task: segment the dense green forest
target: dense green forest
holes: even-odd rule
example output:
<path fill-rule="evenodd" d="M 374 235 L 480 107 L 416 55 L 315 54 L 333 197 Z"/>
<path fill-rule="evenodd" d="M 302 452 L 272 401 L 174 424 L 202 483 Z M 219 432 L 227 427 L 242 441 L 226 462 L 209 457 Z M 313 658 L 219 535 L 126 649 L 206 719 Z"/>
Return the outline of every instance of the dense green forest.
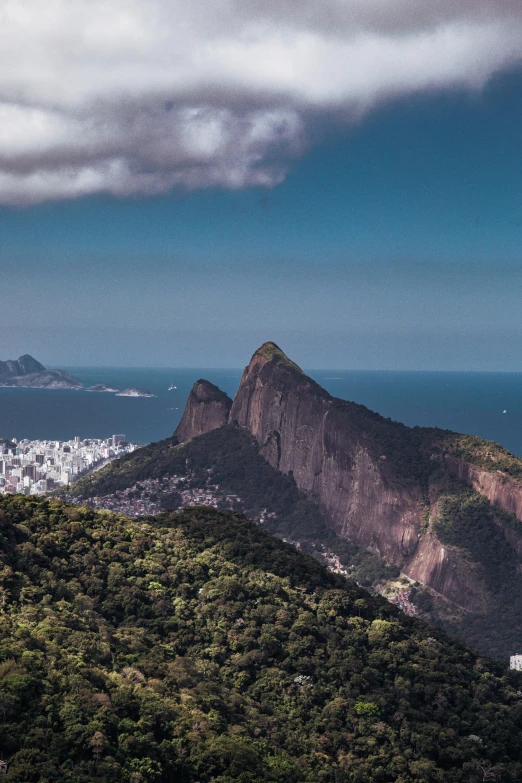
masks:
<path fill-rule="evenodd" d="M 424 448 L 433 452 L 438 450 L 442 453 L 446 453 L 489 471 L 501 471 L 514 478 L 522 478 L 522 459 L 495 442 L 483 439 L 477 436 L 458 433 L 436 429 L 413 428 L 423 432 L 423 438 Z"/>
<path fill-rule="evenodd" d="M 209 783 L 331 783 L 477 783 L 485 779 L 513 783 L 522 779 L 522 700 L 520 675 L 475 654 L 440 631 L 404 616 L 384 600 L 372 596 L 235 514 L 201 508 L 132 521 L 109 513 L 47 500 L 11 496 L 0 499 L 1 566 L 0 657 L 0 751 L 10 766 L 6 781 L 84 783 L 95 781 Z"/>

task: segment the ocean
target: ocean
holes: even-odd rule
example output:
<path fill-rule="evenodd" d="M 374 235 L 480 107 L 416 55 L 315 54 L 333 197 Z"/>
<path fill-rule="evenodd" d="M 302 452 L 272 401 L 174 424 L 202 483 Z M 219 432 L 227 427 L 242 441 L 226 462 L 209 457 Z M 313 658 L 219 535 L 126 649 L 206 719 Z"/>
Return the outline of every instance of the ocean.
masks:
<path fill-rule="evenodd" d="M 134 442 L 149 443 L 171 435 L 180 419 L 191 387 L 197 378 L 206 378 L 232 396 L 236 391 L 241 374 L 239 369 L 120 368 L 63 367 L 89 386 L 99 382 L 117 387 L 142 386 L 158 396 L 151 398 L 126 398 L 107 393 L 32 389 L 0 388 L 0 437 L 67 440 L 77 435 L 82 438 L 107 436 L 121 432 Z M 477 435 L 498 442 L 522 457 L 522 373 L 424 372 L 308 370 L 308 374 L 335 396 L 363 404 L 385 416 L 409 425 L 434 426 Z M 176 389 L 168 391 L 169 385 L 176 385 Z"/>

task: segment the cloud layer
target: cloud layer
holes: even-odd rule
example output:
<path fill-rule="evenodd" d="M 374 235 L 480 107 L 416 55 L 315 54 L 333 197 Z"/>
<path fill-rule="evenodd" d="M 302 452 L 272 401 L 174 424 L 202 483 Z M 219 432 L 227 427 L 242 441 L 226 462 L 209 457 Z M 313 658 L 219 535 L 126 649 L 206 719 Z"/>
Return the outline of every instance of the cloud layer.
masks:
<path fill-rule="evenodd" d="M 313 123 L 335 119 L 345 122 L 362 115 L 379 101 L 430 88 L 479 87 L 494 73 L 519 61 L 522 56 L 522 12 L 519 0 L 350 0 L 219 0 L 146 0 L 0 0 L 0 203 L 21 204 L 105 192 L 120 196 L 161 193 L 179 185 L 191 189 L 219 186 L 235 188 L 258 184 L 271 186 L 283 180 L 288 161 L 303 152 Z"/>

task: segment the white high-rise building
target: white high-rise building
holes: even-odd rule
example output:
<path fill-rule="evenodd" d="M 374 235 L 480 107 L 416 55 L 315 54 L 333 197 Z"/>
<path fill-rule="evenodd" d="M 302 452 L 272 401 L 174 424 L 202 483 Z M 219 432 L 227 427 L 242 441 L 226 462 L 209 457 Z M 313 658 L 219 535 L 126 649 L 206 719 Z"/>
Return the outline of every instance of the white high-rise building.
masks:
<path fill-rule="evenodd" d="M 522 669 L 522 654 L 515 654 L 517 655 L 510 656 L 510 669 L 515 669 L 513 670 L 521 671 Z"/>

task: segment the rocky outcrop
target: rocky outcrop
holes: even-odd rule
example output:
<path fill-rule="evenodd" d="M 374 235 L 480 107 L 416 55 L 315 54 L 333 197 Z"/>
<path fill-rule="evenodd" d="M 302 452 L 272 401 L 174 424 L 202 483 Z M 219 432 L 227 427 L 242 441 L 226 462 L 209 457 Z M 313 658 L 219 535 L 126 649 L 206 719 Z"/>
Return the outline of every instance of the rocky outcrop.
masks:
<path fill-rule="evenodd" d="M 151 398 L 157 396 L 149 391 L 141 387 L 130 387 L 118 392 L 114 395 L 117 397 L 136 397 Z"/>
<path fill-rule="evenodd" d="M 227 424 L 232 401 L 229 397 L 216 386 L 208 381 L 200 379 L 194 384 L 187 401 L 183 416 L 174 434 L 180 444 L 204 433 L 218 428 Z"/>

